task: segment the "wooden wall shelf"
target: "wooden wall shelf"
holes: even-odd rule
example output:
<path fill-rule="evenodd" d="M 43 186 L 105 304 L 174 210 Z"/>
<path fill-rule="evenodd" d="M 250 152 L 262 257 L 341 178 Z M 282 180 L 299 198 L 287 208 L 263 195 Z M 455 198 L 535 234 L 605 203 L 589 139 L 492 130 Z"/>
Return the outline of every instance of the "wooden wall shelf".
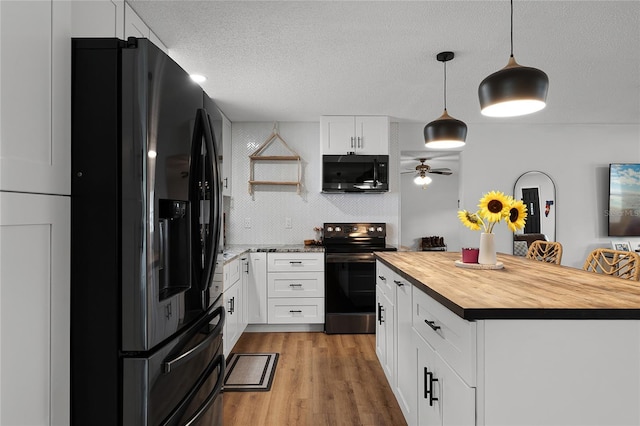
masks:
<path fill-rule="evenodd" d="M 297 193 L 300 194 L 301 188 L 301 157 L 292 149 L 288 145 L 279 135 L 275 125 L 274 126 L 274 130 L 261 146 L 249 156 L 250 160 L 250 177 L 248 182 L 249 186 L 249 194 L 253 194 L 255 184 L 256 185 L 281 185 L 296 186 Z M 255 179 L 255 174 L 254 167 L 256 161 L 287 161 L 289 162 L 296 161 L 298 166 L 297 179 L 296 181 L 285 181 L 259 180 Z M 266 148 L 276 141 L 279 141 L 291 155 L 262 155 Z"/>

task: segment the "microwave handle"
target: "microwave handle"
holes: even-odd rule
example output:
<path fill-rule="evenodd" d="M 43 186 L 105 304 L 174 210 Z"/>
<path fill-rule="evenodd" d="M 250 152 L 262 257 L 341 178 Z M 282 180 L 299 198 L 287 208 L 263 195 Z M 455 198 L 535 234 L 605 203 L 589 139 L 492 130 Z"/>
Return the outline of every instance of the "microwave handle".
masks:
<path fill-rule="evenodd" d="M 378 181 L 378 163 L 377 159 L 374 159 L 373 178 L 373 186 L 374 188 L 377 187 Z"/>

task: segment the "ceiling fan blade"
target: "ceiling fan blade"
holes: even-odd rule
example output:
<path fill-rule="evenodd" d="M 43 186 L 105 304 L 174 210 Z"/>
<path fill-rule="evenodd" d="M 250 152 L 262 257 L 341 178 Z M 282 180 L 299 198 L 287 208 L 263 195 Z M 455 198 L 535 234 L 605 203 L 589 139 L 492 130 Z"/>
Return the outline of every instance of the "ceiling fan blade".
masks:
<path fill-rule="evenodd" d="M 451 175 L 452 173 L 451 169 L 445 168 L 438 168 L 436 169 L 432 169 L 428 171 L 428 173 L 444 175 Z"/>

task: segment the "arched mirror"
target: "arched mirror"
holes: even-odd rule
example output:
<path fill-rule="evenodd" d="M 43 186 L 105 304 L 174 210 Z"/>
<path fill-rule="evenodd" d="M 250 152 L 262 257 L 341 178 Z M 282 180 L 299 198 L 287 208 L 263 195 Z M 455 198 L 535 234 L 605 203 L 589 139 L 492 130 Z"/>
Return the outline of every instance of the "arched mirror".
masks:
<path fill-rule="evenodd" d="M 555 184 L 549 175 L 540 171 L 528 171 L 519 176 L 515 183 L 513 193 L 514 198 L 523 201 L 527 208 L 528 214 L 525 228 L 517 231 L 514 235 L 513 254 L 524 256 L 533 241 L 538 240 L 556 241 L 556 215 L 557 205 Z"/>

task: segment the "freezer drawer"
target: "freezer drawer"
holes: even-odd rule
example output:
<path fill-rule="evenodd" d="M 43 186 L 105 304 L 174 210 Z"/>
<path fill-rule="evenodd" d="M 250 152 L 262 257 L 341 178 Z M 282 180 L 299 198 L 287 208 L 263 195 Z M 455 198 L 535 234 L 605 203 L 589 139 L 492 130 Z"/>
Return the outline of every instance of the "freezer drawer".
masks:
<path fill-rule="evenodd" d="M 222 351 L 222 328 L 225 316 L 224 309 L 218 306 L 202 321 L 177 338 L 171 341 L 147 358 L 123 358 L 123 415 L 122 424 L 143 426 L 197 424 L 220 425 L 222 420 L 220 416 L 222 412 L 222 387 L 224 378 L 225 360 Z"/>

